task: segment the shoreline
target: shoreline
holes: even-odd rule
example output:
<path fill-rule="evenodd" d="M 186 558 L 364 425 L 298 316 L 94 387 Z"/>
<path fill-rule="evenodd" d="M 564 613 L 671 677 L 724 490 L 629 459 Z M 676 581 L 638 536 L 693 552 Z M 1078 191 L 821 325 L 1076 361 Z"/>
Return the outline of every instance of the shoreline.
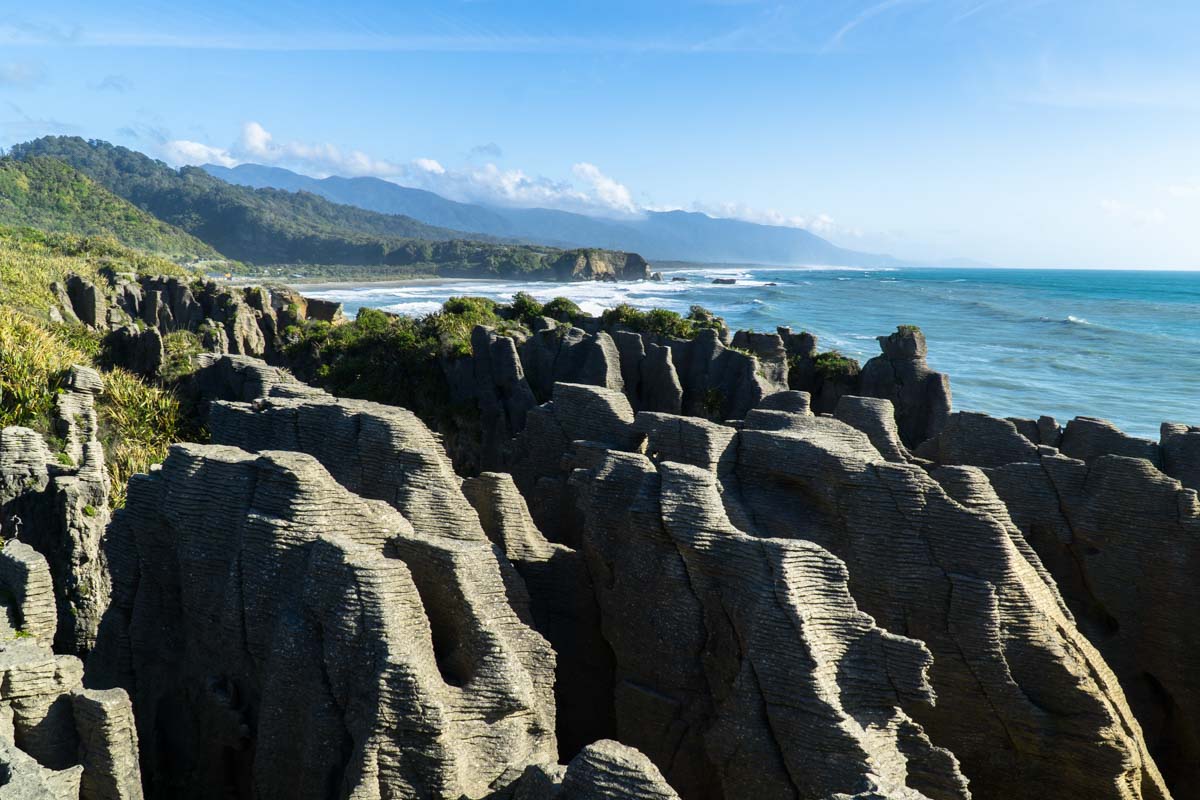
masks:
<path fill-rule="evenodd" d="M 297 290 L 322 291 L 369 286 L 373 288 L 400 288 L 405 286 L 443 284 L 483 284 L 504 282 L 503 279 L 469 278 L 452 278 L 423 277 L 415 278 L 369 280 L 319 281 L 306 282 L 302 281 L 291 281 L 281 282 L 283 285 Z"/>

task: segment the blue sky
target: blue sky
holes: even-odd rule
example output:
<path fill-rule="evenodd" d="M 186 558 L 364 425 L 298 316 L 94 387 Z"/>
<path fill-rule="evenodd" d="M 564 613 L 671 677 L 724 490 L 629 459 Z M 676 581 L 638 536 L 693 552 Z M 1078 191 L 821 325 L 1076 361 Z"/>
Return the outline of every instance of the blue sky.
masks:
<path fill-rule="evenodd" d="M 264 2 L 82 3 L 69 1 L 0 11 L 0 146 L 48 133 L 69 133 L 119 142 L 173 162 L 267 162 L 314 174 L 374 174 L 467 200 L 558 207 L 620 216 L 644 209 L 678 208 L 807 227 L 845 246 L 918 258 L 964 256 L 1009 266 L 1200 267 L 1200 3 L 1165 0 L 908 0 L 797 2 L 742 0 L 358 3 Z"/>

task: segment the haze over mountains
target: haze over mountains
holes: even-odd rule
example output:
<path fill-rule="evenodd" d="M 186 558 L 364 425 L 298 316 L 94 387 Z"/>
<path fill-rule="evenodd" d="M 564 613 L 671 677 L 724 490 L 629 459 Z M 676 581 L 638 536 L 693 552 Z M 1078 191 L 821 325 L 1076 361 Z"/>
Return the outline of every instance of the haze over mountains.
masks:
<path fill-rule="evenodd" d="M 710 217 L 701 213 L 680 211 L 644 212 L 643 216 L 626 219 L 609 219 L 545 208 L 513 208 L 457 202 L 425 190 L 406 187 L 379 178 L 311 177 L 278 167 L 246 163 L 232 168 L 207 163 L 202 169 L 228 182 L 255 188 L 269 188 L 309 192 L 338 203 L 387 214 L 403 215 L 429 225 L 562 247 L 597 247 L 636 252 L 649 259 L 709 262 L 727 262 L 878 267 L 901 264 L 890 256 L 863 253 L 841 248 L 806 230 Z"/>

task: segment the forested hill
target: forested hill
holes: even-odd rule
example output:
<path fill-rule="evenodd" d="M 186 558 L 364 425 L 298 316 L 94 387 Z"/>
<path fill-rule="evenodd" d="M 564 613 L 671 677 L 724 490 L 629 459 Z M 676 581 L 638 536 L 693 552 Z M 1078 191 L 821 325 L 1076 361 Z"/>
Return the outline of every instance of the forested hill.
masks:
<path fill-rule="evenodd" d="M 425 255 L 425 243 L 464 239 L 496 243 L 494 238 L 430 226 L 404 216 L 384 214 L 337 204 L 312 194 L 232 185 L 191 166 L 176 170 L 141 153 L 105 142 L 74 137 L 46 137 L 13 147 L 9 155 L 25 161 L 44 156 L 65 162 L 116 194 L 153 215 L 195 236 L 228 257 L 253 264 L 293 263 L 379 265 L 410 262 Z"/>
<path fill-rule="evenodd" d="M 0 225 L 36 228 L 40 230 L 84 236 L 109 235 L 123 245 L 181 260 L 216 258 L 218 254 L 212 247 L 183 231 L 158 219 L 110 191 L 63 162 L 43 157 L 34 157 L 24 161 L 11 158 L 0 159 Z"/>

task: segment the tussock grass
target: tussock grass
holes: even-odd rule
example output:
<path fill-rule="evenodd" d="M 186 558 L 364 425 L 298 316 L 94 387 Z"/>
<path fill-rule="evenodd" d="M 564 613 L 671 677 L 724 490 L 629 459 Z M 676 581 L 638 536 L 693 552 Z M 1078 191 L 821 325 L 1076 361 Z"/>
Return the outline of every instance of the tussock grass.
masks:
<path fill-rule="evenodd" d="M 88 364 L 91 360 L 68 342 L 54 337 L 46 326 L 8 307 L 0 306 L 0 427 L 19 426 L 29 427 L 42 432 L 48 432 L 50 416 L 67 370 L 75 363 Z"/>
<path fill-rule="evenodd" d="M 39 319 L 46 319 L 53 298 L 49 286 L 55 281 L 62 281 L 72 272 L 96 280 L 103 269 L 140 274 L 191 275 L 191 272 L 168 260 L 122 246 L 114 238 L 101 236 L 83 237 L 68 234 L 48 233 L 32 229 L 0 226 L 0 305 L 23 311 Z"/>
<path fill-rule="evenodd" d="M 53 299 L 48 287 L 73 272 L 98 280 L 102 270 L 164 274 L 191 274 L 168 261 L 124 248 L 110 241 L 0 228 L 0 426 L 21 425 L 46 434 L 54 447 L 51 431 L 52 412 L 70 366 L 75 364 L 100 368 L 101 350 L 100 334 L 79 325 L 49 323 L 47 313 Z M 124 505 L 127 478 L 163 460 L 171 443 L 201 438 L 172 388 L 149 383 L 122 369 L 102 369 L 103 389 L 96 403 L 101 438 L 112 483 L 112 507 Z M 169 349 L 182 357 L 193 343 L 181 339 Z"/>

